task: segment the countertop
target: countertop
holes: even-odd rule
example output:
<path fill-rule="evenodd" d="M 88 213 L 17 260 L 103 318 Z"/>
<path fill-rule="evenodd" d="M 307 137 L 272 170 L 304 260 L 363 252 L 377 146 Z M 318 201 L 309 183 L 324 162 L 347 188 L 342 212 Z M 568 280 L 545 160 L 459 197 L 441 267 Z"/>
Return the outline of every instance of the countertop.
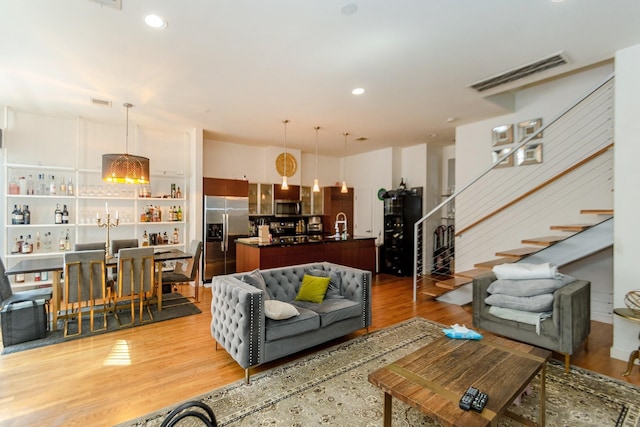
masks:
<path fill-rule="evenodd" d="M 305 245 L 315 245 L 321 243 L 338 243 L 369 240 L 374 240 L 374 237 L 350 237 L 345 240 L 328 237 L 314 238 L 309 238 L 306 236 L 291 236 L 291 238 L 285 238 L 285 240 L 279 239 L 274 239 L 273 242 L 264 243 L 260 243 L 258 237 L 238 238 L 236 242 L 247 246 L 264 248 L 267 247 L 277 247 Z"/>

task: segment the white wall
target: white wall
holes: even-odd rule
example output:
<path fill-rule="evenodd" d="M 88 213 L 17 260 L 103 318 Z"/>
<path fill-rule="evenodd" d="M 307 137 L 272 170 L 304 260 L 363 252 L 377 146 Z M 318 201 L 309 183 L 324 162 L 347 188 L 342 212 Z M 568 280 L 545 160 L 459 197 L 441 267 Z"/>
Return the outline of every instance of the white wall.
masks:
<path fill-rule="evenodd" d="M 616 71 L 615 92 L 616 96 L 615 105 L 616 116 L 615 127 L 616 144 L 615 151 L 615 179 L 616 187 L 614 203 L 615 216 L 614 235 L 614 307 L 625 307 L 623 296 L 632 289 L 640 289 L 637 264 L 640 257 L 640 225 L 637 218 L 640 207 L 638 196 L 638 185 L 640 181 L 640 169 L 639 165 L 640 147 L 638 140 L 640 133 L 640 110 L 638 98 L 640 91 L 640 44 L 617 52 L 615 60 Z M 632 350 L 637 349 L 638 341 L 638 323 L 619 318 L 615 315 L 613 345 L 611 351 L 611 356 L 625 361 Z"/>
<path fill-rule="evenodd" d="M 203 152 L 203 176 L 207 177 L 231 179 L 246 179 L 251 182 L 276 184 L 281 182 L 282 178 L 277 172 L 275 164 L 276 157 L 283 152 L 283 147 L 260 147 L 217 141 L 205 140 Z M 287 152 L 295 157 L 298 167 L 296 174 L 288 179 L 289 184 L 296 185 L 311 186 L 315 177 L 315 154 L 303 153 L 299 150 L 288 147 Z M 321 186 L 333 186 L 341 177 L 341 164 L 340 159 L 326 156 L 318 156 L 318 178 Z"/>

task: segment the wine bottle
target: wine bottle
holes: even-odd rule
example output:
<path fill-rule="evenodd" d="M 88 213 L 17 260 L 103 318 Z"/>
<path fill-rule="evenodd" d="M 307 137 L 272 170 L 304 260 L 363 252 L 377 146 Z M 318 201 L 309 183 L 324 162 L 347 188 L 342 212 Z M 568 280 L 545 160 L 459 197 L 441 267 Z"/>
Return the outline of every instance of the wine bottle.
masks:
<path fill-rule="evenodd" d="M 67 205 L 65 204 L 62 211 L 62 217 L 61 219 L 63 224 L 68 224 L 69 222 L 69 213 L 67 207 Z"/>
<path fill-rule="evenodd" d="M 54 216 L 55 220 L 54 223 L 57 224 L 62 224 L 62 212 L 60 209 L 60 207 L 58 203 L 54 212 Z"/>
<path fill-rule="evenodd" d="M 23 223 L 26 224 L 30 224 L 30 215 L 31 215 L 28 204 L 27 206 L 26 204 L 23 211 Z"/>
<path fill-rule="evenodd" d="M 56 189 L 55 177 L 52 175 L 51 174 L 51 179 L 49 185 L 49 194 L 51 195 L 55 195 L 57 194 Z"/>

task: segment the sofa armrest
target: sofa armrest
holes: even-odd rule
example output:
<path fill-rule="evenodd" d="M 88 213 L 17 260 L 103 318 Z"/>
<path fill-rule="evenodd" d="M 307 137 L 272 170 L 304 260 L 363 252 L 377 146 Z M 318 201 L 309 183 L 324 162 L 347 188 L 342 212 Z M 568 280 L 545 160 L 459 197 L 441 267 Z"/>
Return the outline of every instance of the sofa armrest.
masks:
<path fill-rule="evenodd" d="M 587 338 L 590 333 L 590 315 L 591 311 L 590 306 L 591 299 L 590 290 L 590 282 L 583 280 L 577 280 L 554 292 L 553 320 L 559 330 L 559 335 L 561 340 L 559 351 L 570 354 Z"/>
<path fill-rule="evenodd" d="M 362 303 L 363 312 L 362 317 L 362 327 L 366 327 L 370 326 L 372 322 L 371 303 L 371 289 L 372 273 L 369 271 L 336 264 L 326 264 L 336 269 L 342 271 L 341 295 L 348 299 Z"/>
<path fill-rule="evenodd" d="M 264 296 L 262 291 L 234 277 L 228 276 L 216 276 L 212 282 L 212 294 L 211 311 L 212 315 L 211 326 L 211 335 L 233 358 L 240 366 L 246 369 L 261 363 L 261 352 L 264 339 Z"/>
<path fill-rule="evenodd" d="M 489 272 L 473 279 L 472 288 L 472 308 L 473 326 L 478 327 L 481 325 L 480 320 L 482 316 L 488 314 L 489 306 L 485 303 L 485 299 L 489 296 L 487 290 L 491 283 L 497 279 L 493 272 Z"/>

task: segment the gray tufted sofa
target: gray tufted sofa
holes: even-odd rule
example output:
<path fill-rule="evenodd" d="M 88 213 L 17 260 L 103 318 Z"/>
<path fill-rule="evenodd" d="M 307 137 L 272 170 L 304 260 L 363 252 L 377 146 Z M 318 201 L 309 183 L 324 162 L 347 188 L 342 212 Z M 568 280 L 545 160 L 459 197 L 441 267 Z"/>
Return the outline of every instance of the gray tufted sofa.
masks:
<path fill-rule="evenodd" d="M 245 370 L 245 379 L 248 384 L 250 376 L 248 368 L 286 356 L 371 325 L 371 272 L 344 266 L 323 262 L 261 270 L 272 299 L 288 302 L 296 306 L 301 315 L 283 320 L 274 320 L 265 317 L 264 306 L 265 295 L 263 291 L 241 280 L 243 273 L 214 277 L 212 281 L 211 334 L 216 341 L 216 346 L 221 345 Z M 308 269 L 337 270 L 341 275 L 341 299 L 326 299 L 320 304 L 294 301 L 305 273 Z"/>

